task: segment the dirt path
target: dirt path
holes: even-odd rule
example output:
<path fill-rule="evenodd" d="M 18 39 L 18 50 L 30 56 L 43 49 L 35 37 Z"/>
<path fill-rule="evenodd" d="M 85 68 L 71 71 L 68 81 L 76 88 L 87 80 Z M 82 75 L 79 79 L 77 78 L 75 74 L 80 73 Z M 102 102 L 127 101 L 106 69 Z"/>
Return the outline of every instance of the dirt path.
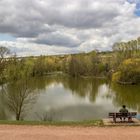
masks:
<path fill-rule="evenodd" d="M 134 140 L 140 140 L 140 127 L 69 127 L 65 126 L 60 127 L 52 126 L 25 126 L 7 125 L 0 125 L 0 140 Z"/>

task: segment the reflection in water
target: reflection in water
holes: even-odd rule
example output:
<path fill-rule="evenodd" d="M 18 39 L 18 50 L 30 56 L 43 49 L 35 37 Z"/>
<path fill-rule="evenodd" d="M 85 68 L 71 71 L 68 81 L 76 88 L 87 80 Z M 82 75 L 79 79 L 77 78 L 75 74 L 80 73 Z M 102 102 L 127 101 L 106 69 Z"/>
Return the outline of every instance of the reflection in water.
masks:
<path fill-rule="evenodd" d="M 51 120 L 76 121 L 92 119 L 98 119 L 107 117 L 109 111 L 118 111 L 118 110 L 122 104 L 126 104 L 129 109 L 139 111 L 140 107 L 140 100 L 138 91 L 140 91 L 140 86 L 122 86 L 108 83 L 107 81 L 102 79 L 84 78 L 73 78 L 66 76 L 56 76 L 38 77 L 30 79 L 30 80 L 28 85 L 33 92 L 38 95 L 35 103 L 32 109 L 23 119 L 30 120 L 48 120 L 53 121 Z M 0 102 L 1 106 L 0 107 L 0 119 L 12 119 L 12 114 L 10 117 L 10 112 L 7 108 L 5 99 L 2 93 L 0 93 L 0 100 L 3 102 Z"/>
<path fill-rule="evenodd" d="M 84 97 L 88 95 L 90 99 L 90 100 L 95 101 L 96 95 L 98 92 L 98 87 L 106 81 L 100 80 L 91 79 L 75 78 L 68 78 L 63 82 L 64 88 L 71 90 L 73 94 L 77 94 L 81 96 L 82 97 Z"/>
<path fill-rule="evenodd" d="M 133 110 L 137 110 L 136 111 L 140 112 L 140 86 L 138 85 L 130 85 L 124 86 L 122 85 L 112 84 L 112 86 L 111 86 L 114 91 L 116 96 L 114 96 L 113 101 L 115 105 L 122 105 L 124 104 L 129 108 Z"/>
<path fill-rule="evenodd" d="M 7 118 L 5 105 L 5 102 L 3 101 L 5 101 L 3 93 L 0 93 L 0 120 L 8 119 Z"/>

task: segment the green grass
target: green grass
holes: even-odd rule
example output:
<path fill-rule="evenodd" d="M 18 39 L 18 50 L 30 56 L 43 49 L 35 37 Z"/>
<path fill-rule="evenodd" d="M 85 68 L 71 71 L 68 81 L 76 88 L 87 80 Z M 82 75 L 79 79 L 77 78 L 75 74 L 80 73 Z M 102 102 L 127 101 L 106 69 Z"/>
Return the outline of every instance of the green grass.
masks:
<path fill-rule="evenodd" d="M 13 125 L 45 125 L 60 126 L 102 126 L 103 124 L 102 120 L 92 120 L 88 121 L 74 122 L 63 121 L 57 122 L 51 121 L 53 122 L 47 121 L 14 121 L 0 120 L 0 125 L 4 124 Z"/>

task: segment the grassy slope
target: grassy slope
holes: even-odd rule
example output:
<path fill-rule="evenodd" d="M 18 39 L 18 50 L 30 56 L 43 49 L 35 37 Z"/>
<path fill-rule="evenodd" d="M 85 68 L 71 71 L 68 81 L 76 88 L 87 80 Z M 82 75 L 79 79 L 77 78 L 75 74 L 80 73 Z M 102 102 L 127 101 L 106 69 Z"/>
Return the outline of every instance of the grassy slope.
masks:
<path fill-rule="evenodd" d="M 14 121 L 0 120 L 0 125 L 4 124 L 17 125 L 47 125 L 62 126 L 102 126 L 103 124 L 102 120 L 93 120 L 89 121 L 75 122 L 67 122 L 61 121 L 63 122 L 59 121 L 61 122 L 50 122 L 44 121 L 46 122 L 40 121 Z"/>

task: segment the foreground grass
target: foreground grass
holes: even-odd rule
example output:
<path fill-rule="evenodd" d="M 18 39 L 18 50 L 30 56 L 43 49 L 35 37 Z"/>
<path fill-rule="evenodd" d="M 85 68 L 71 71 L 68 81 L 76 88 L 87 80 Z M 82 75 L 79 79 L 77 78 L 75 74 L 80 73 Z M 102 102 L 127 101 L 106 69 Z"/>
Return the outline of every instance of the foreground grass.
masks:
<path fill-rule="evenodd" d="M 13 125 L 44 125 L 59 126 L 102 126 L 103 124 L 102 120 L 92 120 L 88 121 L 74 122 L 69 122 L 65 121 L 67 122 L 63 121 L 58 122 L 50 121 L 14 121 L 0 120 L 0 125 L 4 124 Z"/>

